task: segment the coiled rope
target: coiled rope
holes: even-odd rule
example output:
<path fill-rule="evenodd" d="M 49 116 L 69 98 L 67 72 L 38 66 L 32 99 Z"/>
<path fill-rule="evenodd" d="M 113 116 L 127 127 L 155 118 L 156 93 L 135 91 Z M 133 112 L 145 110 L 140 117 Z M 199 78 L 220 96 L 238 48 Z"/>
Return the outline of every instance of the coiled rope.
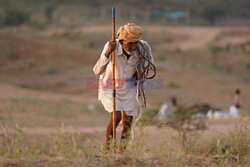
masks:
<path fill-rule="evenodd" d="M 145 52 L 150 51 L 145 48 L 145 47 L 143 43 L 139 41 L 139 43 L 140 47 L 136 47 L 136 49 L 138 52 L 140 56 L 139 61 L 137 68 L 137 75 L 138 77 L 136 81 L 137 91 L 137 100 L 139 103 L 140 107 L 140 111 L 139 115 L 136 119 L 132 125 L 131 130 L 131 139 L 129 143 L 130 146 L 133 143 L 134 139 L 134 129 L 137 124 L 137 123 L 141 117 L 143 112 L 143 108 L 147 107 L 146 106 L 146 99 L 144 91 L 144 83 L 146 80 L 147 79 L 153 79 L 156 75 L 156 68 L 154 64 L 152 62 L 152 55 L 147 55 L 149 54 Z M 149 76 L 148 77 L 150 69 L 151 70 L 153 71 L 153 75 Z"/>

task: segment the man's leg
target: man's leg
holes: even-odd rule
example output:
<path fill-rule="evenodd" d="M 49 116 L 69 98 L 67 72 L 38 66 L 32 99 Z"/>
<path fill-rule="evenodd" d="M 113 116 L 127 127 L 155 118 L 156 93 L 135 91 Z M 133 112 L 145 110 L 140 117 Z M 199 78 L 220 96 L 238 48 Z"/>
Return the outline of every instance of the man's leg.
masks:
<path fill-rule="evenodd" d="M 120 152 L 124 151 L 124 150 L 126 147 L 129 141 L 130 134 L 132 122 L 133 120 L 133 116 L 128 116 L 124 111 L 122 114 L 122 118 L 123 128 L 121 137 L 119 150 Z"/>
<path fill-rule="evenodd" d="M 104 151 L 109 151 L 109 145 L 111 140 L 113 136 L 113 111 L 111 114 L 111 118 L 108 124 L 106 134 L 106 145 L 105 149 L 107 149 Z M 121 120 L 121 111 L 116 111 L 115 116 L 115 127 L 117 127 L 117 126 Z"/>

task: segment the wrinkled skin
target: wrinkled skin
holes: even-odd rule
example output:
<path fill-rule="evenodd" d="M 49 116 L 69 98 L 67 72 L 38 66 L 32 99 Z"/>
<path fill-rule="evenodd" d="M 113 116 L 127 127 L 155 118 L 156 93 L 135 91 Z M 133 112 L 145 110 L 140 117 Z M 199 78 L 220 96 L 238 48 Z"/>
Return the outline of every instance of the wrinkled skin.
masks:
<path fill-rule="evenodd" d="M 122 40 L 119 41 L 122 46 L 122 47 L 125 51 L 130 52 L 135 50 L 138 44 L 138 40 L 137 42 L 129 42 Z M 109 43 L 108 49 L 105 55 L 108 59 L 110 55 L 116 48 L 116 42 L 112 40 L 110 40 Z"/>

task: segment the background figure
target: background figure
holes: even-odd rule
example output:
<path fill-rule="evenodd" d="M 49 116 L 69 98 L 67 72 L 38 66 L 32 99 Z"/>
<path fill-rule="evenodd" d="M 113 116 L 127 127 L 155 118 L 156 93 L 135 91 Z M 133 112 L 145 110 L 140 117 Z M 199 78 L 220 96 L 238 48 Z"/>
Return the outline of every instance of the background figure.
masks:
<path fill-rule="evenodd" d="M 234 105 L 230 106 L 229 111 L 229 113 L 232 118 L 236 118 L 239 117 L 241 105 L 240 98 L 240 89 L 236 89 L 235 94 L 234 101 Z"/>
<path fill-rule="evenodd" d="M 162 104 L 160 109 L 159 112 L 160 112 L 162 117 L 165 119 L 172 116 L 174 109 L 174 107 L 178 106 L 177 105 L 177 101 L 176 97 L 172 97 L 171 102 L 172 100 L 172 107 L 169 107 L 166 101 Z"/>
<path fill-rule="evenodd" d="M 234 104 L 237 109 L 240 109 L 241 105 L 240 107 L 240 89 L 236 89 L 235 93 Z"/>

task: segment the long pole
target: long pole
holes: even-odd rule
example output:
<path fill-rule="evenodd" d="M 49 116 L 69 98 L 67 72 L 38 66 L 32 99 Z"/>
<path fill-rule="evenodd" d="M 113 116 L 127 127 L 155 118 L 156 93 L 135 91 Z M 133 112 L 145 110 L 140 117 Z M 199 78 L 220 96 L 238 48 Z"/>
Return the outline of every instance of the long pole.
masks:
<path fill-rule="evenodd" d="M 116 128 L 115 123 L 116 123 L 115 119 L 116 105 L 115 101 L 116 95 L 115 78 L 115 49 L 112 53 L 112 75 L 113 91 L 113 152 L 116 152 L 115 148 L 116 142 L 115 144 L 116 134 Z M 115 41 L 115 7 L 112 7 L 112 40 Z"/>

